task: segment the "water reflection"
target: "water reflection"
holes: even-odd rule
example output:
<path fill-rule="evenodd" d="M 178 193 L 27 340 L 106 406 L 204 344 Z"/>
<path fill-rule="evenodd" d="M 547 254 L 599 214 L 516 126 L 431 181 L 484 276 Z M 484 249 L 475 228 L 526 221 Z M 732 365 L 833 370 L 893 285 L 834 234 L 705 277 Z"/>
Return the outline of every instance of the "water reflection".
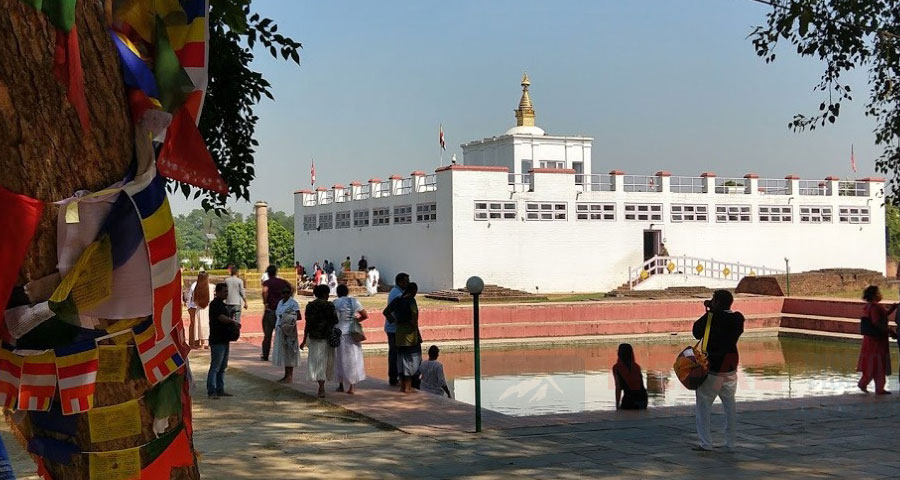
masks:
<path fill-rule="evenodd" d="M 525 348 L 509 350 L 491 350 L 482 353 L 482 402 L 485 408 L 511 415 L 520 416 L 614 409 L 614 382 L 610 370 L 616 359 L 616 344 L 553 348 Z M 741 366 L 737 396 L 738 401 L 830 395 L 856 391 L 858 376 L 855 370 L 859 347 L 852 343 L 786 338 L 748 339 L 741 342 Z M 643 370 L 651 407 L 694 404 L 694 393 L 682 387 L 671 368 L 675 355 L 685 345 L 679 343 L 633 343 L 636 357 Z M 456 352 L 441 354 L 449 386 L 456 399 L 468 403 L 475 403 L 472 352 Z M 366 357 L 367 372 L 374 377 L 384 377 L 385 357 Z M 889 384 L 896 390 L 898 380 L 895 373 Z M 897 363 L 897 350 L 893 350 L 895 371 Z"/>

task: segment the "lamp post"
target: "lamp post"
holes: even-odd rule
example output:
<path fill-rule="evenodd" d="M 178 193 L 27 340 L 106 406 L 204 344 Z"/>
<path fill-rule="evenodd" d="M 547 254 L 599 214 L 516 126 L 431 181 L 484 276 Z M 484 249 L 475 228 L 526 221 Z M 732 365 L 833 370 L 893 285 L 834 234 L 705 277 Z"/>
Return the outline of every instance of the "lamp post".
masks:
<path fill-rule="evenodd" d="M 787 292 L 786 293 L 789 298 L 790 294 L 790 275 L 789 260 L 786 256 L 784 259 L 785 260 L 786 272 L 786 288 Z"/>
<path fill-rule="evenodd" d="M 473 336 L 474 348 L 475 414 L 475 432 L 479 434 L 482 430 L 481 401 L 481 377 L 480 354 L 480 337 L 479 314 L 479 297 L 484 288 L 484 282 L 479 276 L 472 276 L 467 280 L 466 287 L 467 291 L 473 296 L 473 326 L 474 332 Z"/>

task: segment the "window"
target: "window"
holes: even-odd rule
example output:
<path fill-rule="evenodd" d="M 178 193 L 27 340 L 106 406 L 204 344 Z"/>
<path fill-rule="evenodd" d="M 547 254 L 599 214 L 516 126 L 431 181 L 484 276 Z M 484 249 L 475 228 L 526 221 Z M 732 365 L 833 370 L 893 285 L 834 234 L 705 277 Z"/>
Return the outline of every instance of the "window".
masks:
<path fill-rule="evenodd" d="M 436 221 L 436 203 L 430 203 L 426 204 L 416 204 L 416 223 L 425 222 L 432 222 Z"/>
<path fill-rule="evenodd" d="M 565 161 L 540 161 L 540 168 L 553 169 L 565 169 Z"/>
<path fill-rule="evenodd" d="M 720 223 L 740 222 L 747 223 L 751 222 L 751 209 L 749 205 L 716 205 L 716 221 Z"/>
<path fill-rule="evenodd" d="M 625 203 L 625 221 L 662 221 L 662 204 L 631 204 Z"/>
<path fill-rule="evenodd" d="M 843 207 L 839 207 L 839 223 L 860 224 L 866 224 L 870 223 L 869 208 L 867 207 Z"/>
<path fill-rule="evenodd" d="M 372 221 L 371 223 L 373 226 L 388 225 L 390 224 L 391 210 L 390 208 L 378 208 L 372 210 Z"/>
<path fill-rule="evenodd" d="M 832 213 L 833 211 L 831 206 L 800 206 L 800 223 L 832 223 Z"/>
<path fill-rule="evenodd" d="M 333 217 L 332 213 L 320 213 L 319 216 L 319 229 L 322 230 L 333 229 Z"/>
<path fill-rule="evenodd" d="M 317 221 L 317 217 L 314 213 L 309 215 L 304 215 L 303 220 L 303 231 L 311 231 L 316 230 Z"/>
<path fill-rule="evenodd" d="M 792 206 L 759 206 L 759 221 L 762 223 L 792 223 Z"/>
<path fill-rule="evenodd" d="M 670 213 L 671 221 L 675 223 L 686 222 L 708 222 L 708 205 L 688 204 L 673 204 L 670 208 Z"/>
<path fill-rule="evenodd" d="M 475 201 L 475 220 L 483 221 L 490 220 L 515 220 L 517 217 L 517 206 L 516 202 L 505 202 Z"/>
<path fill-rule="evenodd" d="M 370 220 L 370 214 L 369 210 L 365 209 L 366 210 L 355 210 L 353 213 L 353 227 L 365 227 L 369 226 Z"/>
<path fill-rule="evenodd" d="M 576 203 L 576 216 L 577 220 L 614 221 L 616 220 L 616 203 Z"/>
<path fill-rule="evenodd" d="M 526 205 L 526 220 L 537 220 L 552 221 L 554 220 L 567 221 L 567 203 L 536 203 L 528 202 Z"/>
<path fill-rule="evenodd" d="M 346 228 L 350 228 L 351 224 L 351 211 L 344 211 L 342 212 L 337 212 L 335 215 L 335 228 L 338 229 Z"/>
<path fill-rule="evenodd" d="M 404 206 L 395 206 L 393 209 L 393 224 L 408 224 L 412 223 L 412 205 L 406 205 Z"/>

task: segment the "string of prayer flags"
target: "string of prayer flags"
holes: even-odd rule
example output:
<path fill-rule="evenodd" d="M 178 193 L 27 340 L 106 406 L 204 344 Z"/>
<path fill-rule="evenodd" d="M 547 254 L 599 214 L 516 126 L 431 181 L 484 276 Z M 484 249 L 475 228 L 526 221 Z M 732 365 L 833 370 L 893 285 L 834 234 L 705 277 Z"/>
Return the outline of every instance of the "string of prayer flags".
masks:
<path fill-rule="evenodd" d="M 0 405 L 5 409 L 14 409 L 17 400 L 23 362 L 23 358 L 13 353 L 5 348 L 0 348 Z"/>
<path fill-rule="evenodd" d="M 141 359 L 146 377 L 151 384 L 159 383 L 184 365 L 184 361 L 173 341 L 172 330 L 160 340 L 156 340 L 153 325 L 149 322 L 134 329 L 133 333 L 138 352 Z"/>
<path fill-rule="evenodd" d="M 0 210 L 0 231 L 7 232 L 0 240 L 0 325 L 3 329 L 0 333 L 4 340 L 11 340 L 3 320 L 3 313 L 8 303 L 13 288 L 17 280 L 19 271 L 23 263 L 27 249 L 35 232 L 43 210 L 43 203 L 35 199 L 13 193 L 0 186 L 0 202 L 3 206 Z"/>
<path fill-rule="evenodd" d="M 98 348 L 98 370 L 96 380 L 99 383 L 121 383 L 125 381 L 129 362 L 129 348 L 125 345 L 100 345 Z M 127 335 L 120 336 L 127 338 Z"/>
<path fill-rule="evenodd" d="M 155 339 L 160 340 L 169 335 L 173 328 L 180 327 L 182 321 L 181 300 L 182 285 L 176 249 L 174 221 L 166 195 L 165 178 L 157 174 L 154 166 L 146 172 L 124 187 L 132 200 L 141 219 L 142 228 L 148 251 L 153 292 L 153 319 L 155 326 Z"/>
<path fill-rule="evenodd" d="M 112 252 L 110 239 L 108 235 L 103 235 L 100 240 L 93 242 L 82 252 L 81 256 L 73 267 L 65 276 L 49 300 L 58 303 L 67 299 L 71 293 L 72 300 L 78 309 L 88 309 L 102 303 L 111 295 L 113 270 Z"/>
<path fill-rule="evenodd" d="M 137 447 L 128 449 L 104 452 L 88 453 L 89 465 L 89 478 L 92 480 L 131 480 L 139 478 L 145 478 L 141 474 L 141 463 L 140 448 Z"/>
<path fill-rule="evenodd" d="M 88 420 L 91 442 L 96 443 L 142 434 L 142 428 L 141 413 L 137 399 L 115 405 L 95 408 L 88 412 Z"/>
<path fill-rule="evenodd" d="M 48 411 L 51 403 L 56 391 L 56 372 L 55 355 L 52 350 L 40 354 L 23 357 L 23 362 L 19 389 L 18 410 Z"/>
<path fill-rule="evenodd" d="M 55 315 L 51 309 L 49 303 L 45 301 L 34 305 L 25 305 L 9 309 L 5 313 L 5 320 L 8 331 L 13 338 L 20 338 L 45 321 L 51 318 Z"/>
<path fill-rule="evenodd" d="M 167 177 L 224 195 L 228 195 L 228 188 L 209 152 L 187 105 L 176 112 L 172 121 L 167 130 L 165 142 L 157 160 L 160 173 Z M 198 102 L 203 92 L 193 92 L 192 97 L 194 102 Z"/>
<path fill-rule="evenodd" d="M 95 384 L 99 365 L 99 352 L 95 345 L 87 345 L 83 343 L 56 349 L 56 360 L 57 374 L 62 412 L 65 416 L 88 411 L 93 407 L 94 401 Z"/>

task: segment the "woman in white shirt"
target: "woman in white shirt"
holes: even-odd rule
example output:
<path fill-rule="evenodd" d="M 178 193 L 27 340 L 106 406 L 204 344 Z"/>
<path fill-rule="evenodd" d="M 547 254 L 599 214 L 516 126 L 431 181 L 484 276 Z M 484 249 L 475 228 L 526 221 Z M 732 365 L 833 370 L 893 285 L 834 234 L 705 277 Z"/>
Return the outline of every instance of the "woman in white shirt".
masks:
<path fill-rule="evenodd" d="M 206 271 L 200 271 L 197 280 L 192 284 L 189 291 L 188 309 L 195 308 L 195 314 L 192 320 L 190 329 L 191 347 L 208 349 L 209 331 L 209 306 L 211 299 L 215 297 L 214 289 L 214 285 L 210 282 Z"/>
<path fill-rule="evenodd" d="M 368 318 L 368 314 L 356 298 L 348 296 L 349 290 L 346 285 L 338 285 L 337 290 L 338 298 L 333 301 L 338 318 L 338 328 L 342 331 L 341 341 L 335 352 L 335 371 L 337 379 L 340 383 L 337 391 L 344 391 L 344 384 L 349 385 L 345 393 L 354 394 L 354 385 L 366 378 L 361 342 L 355 340 L 351 332 L 351 328 L 354 323 L 363 321 Z"/>
<path fill-rule="evenodd" d="M 371 296 L 375 295 L 377 292 L 379 280 L 379 273 L 375 267 L 371 266 L 368 271 L 367 276 L 366 285 L 367 295 Z"/>

